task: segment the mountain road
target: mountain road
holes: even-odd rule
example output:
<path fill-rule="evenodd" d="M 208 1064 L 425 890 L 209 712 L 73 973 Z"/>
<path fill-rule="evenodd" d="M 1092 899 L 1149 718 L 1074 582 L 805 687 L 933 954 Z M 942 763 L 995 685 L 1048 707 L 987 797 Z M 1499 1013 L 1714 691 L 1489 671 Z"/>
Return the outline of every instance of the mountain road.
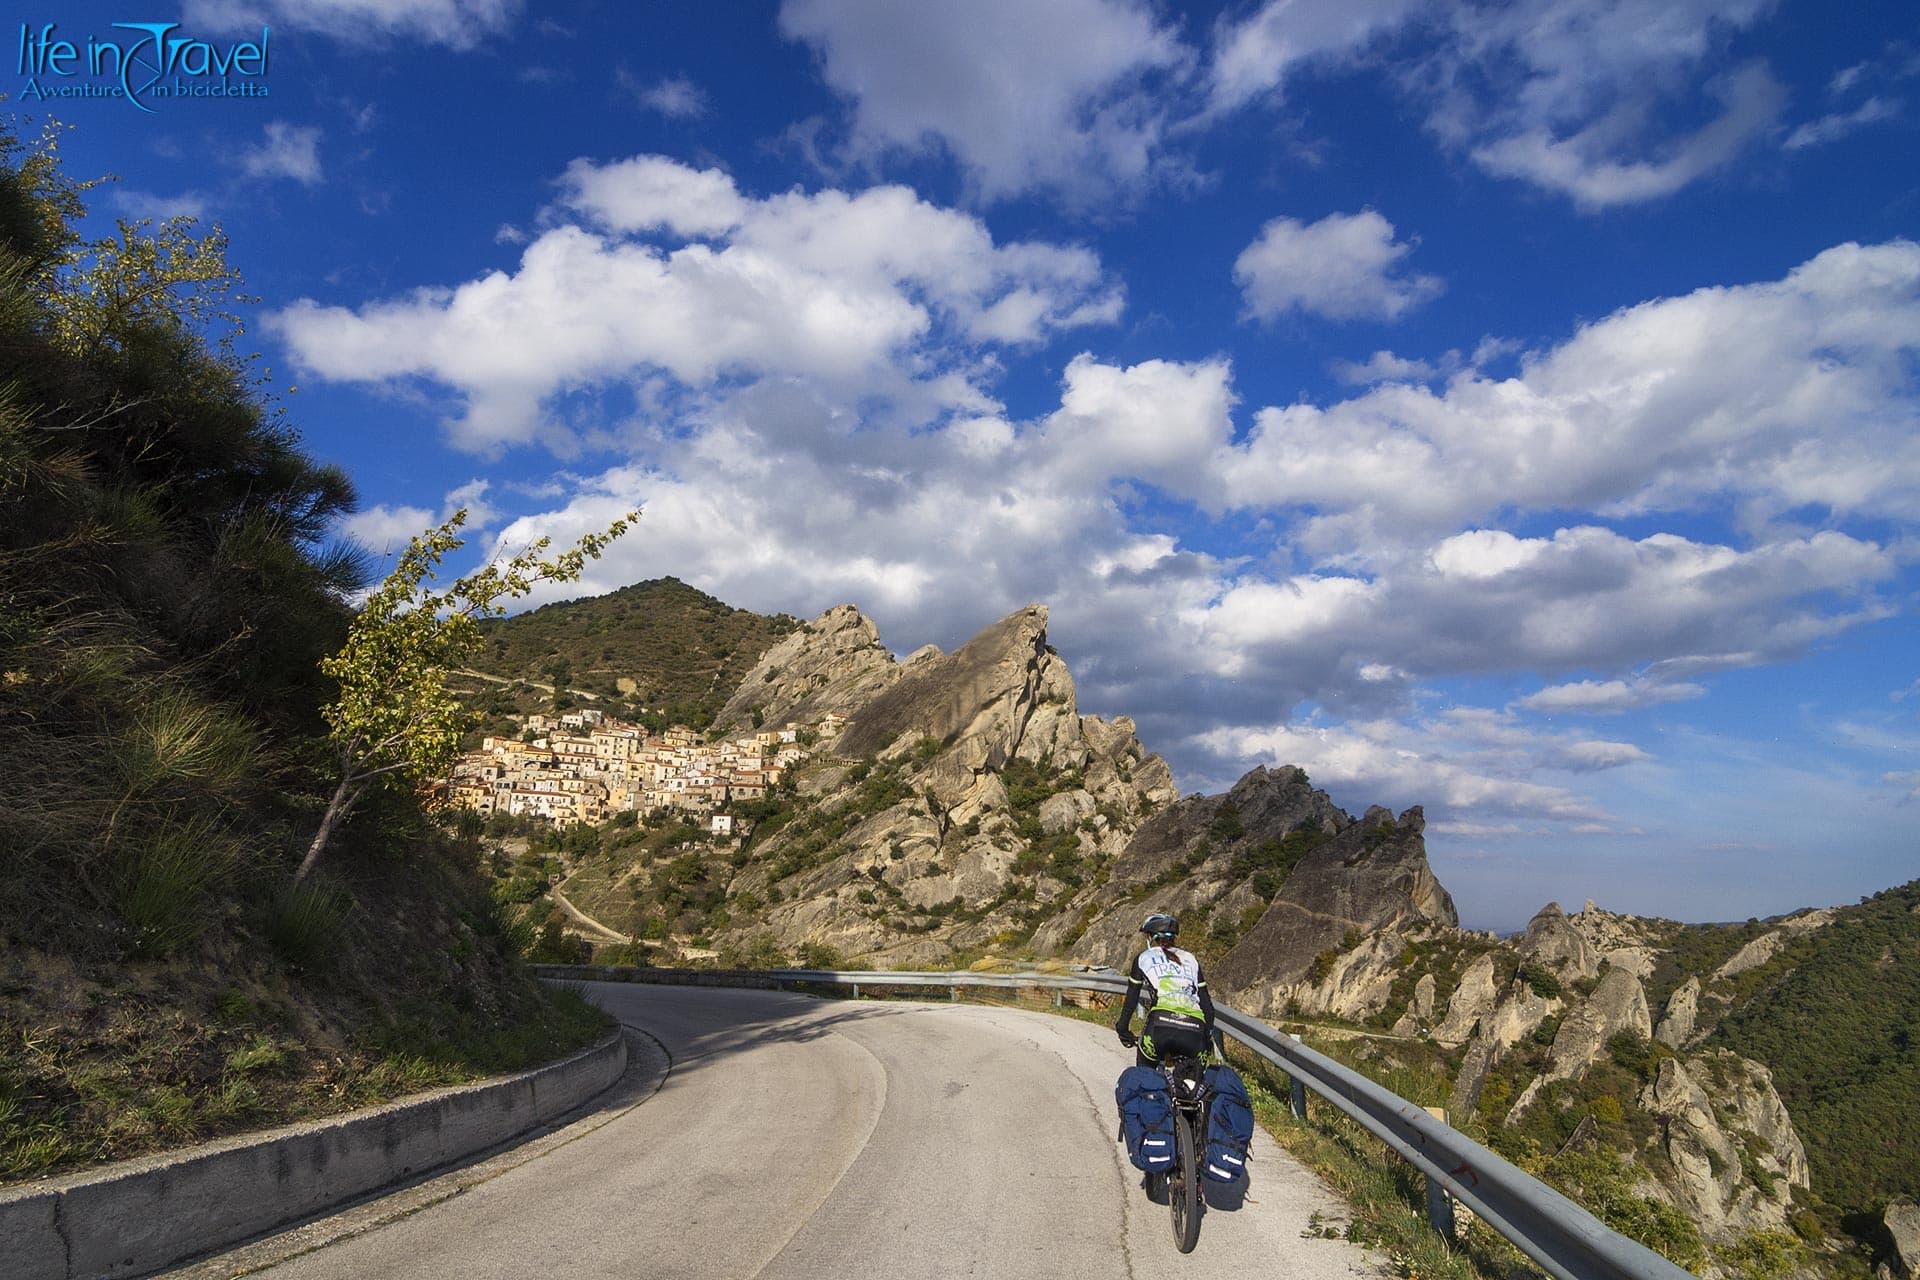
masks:
<path fill-rule="evenodd" d="M 195 1280 L 246 1273 L 288 1280 L 394 1277 L 763 1277 L 1163 1277 L 1200 1266 L 1210 1275 L 1326 1280 L 1386 1274 L 1384 1260 L 1343 1240 L 1307 1238 L 1310 1216 L 1344 1221 L 1347 1209 L 1264 1133 L 1256 1134 L 1250 1191 L 1206 1212 L 1196 1253 L 1176 1254 L 1164 1204 L 1151 1202 L 1117 1139 L 1113 1081 L 1130 1059 L 1105 1028 L 1042 1013 L 987 1005 L 827 1000 L 779 992 L 625 984 L 586 984 L 589 995 L 660 1048 L 650 1064 L 643 1054 L 609 1103 L 483 1174 L 458 1172 L 357 1211 L 360 1225 L 330 1233 L 325 1222 L 179 1271 Z"/>

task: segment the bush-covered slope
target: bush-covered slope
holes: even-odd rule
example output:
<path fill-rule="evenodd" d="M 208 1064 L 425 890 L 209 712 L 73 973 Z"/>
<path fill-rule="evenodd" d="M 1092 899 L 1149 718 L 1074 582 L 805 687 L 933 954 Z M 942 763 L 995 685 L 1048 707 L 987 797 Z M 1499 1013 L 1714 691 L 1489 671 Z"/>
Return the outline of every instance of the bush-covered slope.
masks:
<path fill-rule="evenodd" d="M 131 225 L 92 245 L 76 237 L 85 188 L 63 177 L 50 144 L 24 145 L 0 123 L 0 800 L 0 1180 L 304 1115 L 558 1052 L 598 1025 L 593 1014 L 554 1005 L 517 967 L 515 940 L 495 916 L 475 872 L 476 850 L 426 821 L 412 795 L 396 790 L 369 804 L 349 827 L 325 880 L 292 893 L 289 877 L 317 822 L 329 759 L 319 709 L 330 693 L 315 664 L 345 633 L 344 593 L 364 580 L 359 557 L 325 541 L 330 524 L 355 501 L 347 476 L 308 457 L 230 346 L 224 240 L 185 221 Z"/>
<path fill-rule="evenodd" d="M 1805 940 L 1807 954 L 1724 1019 L 1710 1041 L 1768 1064 L 1806 1145 L 1816 1190 L 1829 1202 L 1859 1210 L 1882 1207 L 1890 1198 L 1920 1198 L 1920 881 L 1914 881 L 1836 912 L 1834 921 Z"/>

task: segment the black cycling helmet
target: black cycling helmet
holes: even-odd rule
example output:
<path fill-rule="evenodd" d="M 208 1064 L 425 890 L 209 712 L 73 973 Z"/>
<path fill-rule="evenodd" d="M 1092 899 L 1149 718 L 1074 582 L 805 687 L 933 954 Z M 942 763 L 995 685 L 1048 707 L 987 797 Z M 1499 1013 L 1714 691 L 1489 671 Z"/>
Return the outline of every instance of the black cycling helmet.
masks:
<path fill-rule="evenodd" d="M 1151 940 L 1157 943 L 1164 940 L 1170 943 L 1177 934 L 1178 922 L 1176 918 L 1166 913 L 1155 913 L 1148 916 L 1141 926 L 1141 931 L 1149 935 Z"/>

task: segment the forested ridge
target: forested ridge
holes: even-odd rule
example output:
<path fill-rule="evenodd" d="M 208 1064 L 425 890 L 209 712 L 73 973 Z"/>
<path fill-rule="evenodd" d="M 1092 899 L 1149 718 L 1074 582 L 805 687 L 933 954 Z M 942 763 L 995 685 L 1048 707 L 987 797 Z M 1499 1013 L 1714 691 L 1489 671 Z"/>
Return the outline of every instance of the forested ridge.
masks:
<path fill-rule="evenodd" d="M 596 1029 L 592 1012 L 554 1005 L 516 966 L 518 941 L 497 917 L 476 870 L 477 844 L 428 820 L 410 789 L 388 786 L 350 822 L 327 874 L 295 889 L 290 875 L 319 818 L 333 763 L 320 710 L 332 692 L 317 663 L 341 643 L 369 565 L 328 533 L 356 501 L 348 475 L 308 455 L 244 346 L 243 298 L 221 233 L 188 219 L 127 223 L 85 240 L 88 186 L 62 172 L 55 131 L 30 141 L 0 122 L 0 778 L 0 1179 L 17 1178 L 346 1106 L 548 1055 Z"/>

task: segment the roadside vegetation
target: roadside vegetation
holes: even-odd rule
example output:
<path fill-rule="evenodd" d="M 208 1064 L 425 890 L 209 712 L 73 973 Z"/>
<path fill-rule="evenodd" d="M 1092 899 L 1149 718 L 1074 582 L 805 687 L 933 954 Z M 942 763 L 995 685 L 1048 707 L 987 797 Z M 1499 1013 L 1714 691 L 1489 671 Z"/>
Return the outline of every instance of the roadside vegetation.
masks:
<path fill-rule="evenodd" d="M 475 844 L 427 817 L 403 774 L 373 779 L 337 824 L 325 863 L 298 885 L 293 878 L 341 778 L 323 710 L 343 688 L 320 664 L 346 644 L 372 565 L 328 533 L 357 500 L 348 476 L 307 456 L 246 346 L 238 274 L 226 263 L 224 236 L 187 218 L 122 224 L 91 241 L 81 234 L 89 187 L 61 170 L 57 131 L 28 140 L 0 121 L 0 777 L 0 1179 L 20 1179 L 344 1108 L 551 1058 L 596 1035 L 603 1019 L 576 1000 L 549 995 L 518 966 L 526 936 L 488 898 Z"/>

